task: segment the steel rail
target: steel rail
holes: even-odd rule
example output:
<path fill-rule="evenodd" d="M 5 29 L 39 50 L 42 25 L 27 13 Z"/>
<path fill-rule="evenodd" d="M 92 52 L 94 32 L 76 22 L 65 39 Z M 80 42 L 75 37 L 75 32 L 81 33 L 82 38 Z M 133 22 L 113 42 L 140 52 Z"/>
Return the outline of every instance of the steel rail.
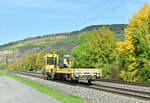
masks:
<path fill-rule="evenodd" d="M 146 87 L 150 87 L 150 83 L 143 83 L 133 82 L 129 82 L 125 81 L 127 82 L 123 81 L 115 80 L 103 79 L 97 80 L 99 82 L 106 82 L 119 84 L 130 85 L 139 86 Z"/>

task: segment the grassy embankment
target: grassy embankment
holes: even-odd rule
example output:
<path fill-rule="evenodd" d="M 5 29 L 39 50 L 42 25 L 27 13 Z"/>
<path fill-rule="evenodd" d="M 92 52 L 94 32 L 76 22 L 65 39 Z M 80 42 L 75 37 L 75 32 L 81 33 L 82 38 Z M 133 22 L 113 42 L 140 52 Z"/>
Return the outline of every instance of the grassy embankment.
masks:
<path fill-rule="evenodd" d="M 0 71 L 0 75 L 5 75 L 12 78 L 25 84 L 33 88 L 34 88 L 42 93 L 43 93 L 47 95 L 56 99 L 65 103 L 83 103 L 83 101 L 80 97 L 72 95 L 62 93 L 59 91 L 54 90 L 50 88 L 48 88 L 43 85 L 39 83 L 28 80 L 17 76 L 7 72 L 4 72 Z"/>

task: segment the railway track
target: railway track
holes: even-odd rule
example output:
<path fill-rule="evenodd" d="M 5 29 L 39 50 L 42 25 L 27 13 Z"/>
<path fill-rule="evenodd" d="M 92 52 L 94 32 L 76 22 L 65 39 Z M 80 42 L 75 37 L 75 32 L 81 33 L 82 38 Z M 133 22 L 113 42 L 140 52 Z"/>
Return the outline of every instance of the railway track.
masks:
<path fill-rule="evenodd" d="M 144 83 L 130 82 L 120 81 L 114 80 L 102 79 L 97 81 L 102 82 L 107 82 L 121 84 L 128 85 L 141 86 L 146 87 L 150 87 L 150 83 Z"/>
<path fill-rule="evenodd" d="M 79 83 L 74 86 L 78 86 L 86 88 L 91 89 L 102 91 L 104 91 L 110 93 L 121 95 L 135 98 L 147 101 L 150 101 L 150 91 L 148 92 L 138 91 L 134 90 L 126 89 L 119 87 L 121 88 L 109 86 L 105 86 L 101 84 L 100 86 L 100 84 L 96 84 L 90 85 L 87 83 L 79 82 Z M 29 72 L 12 72 L 15 73 L 25 75 L 34 77 L 44 79 L 43 75 L 41 73 Z M 136 83 L 135 84 L 131 83 L 133 84 L 128 83 L 121 83 L 123 84 L 127 85 L 142 86 L 146 86 L 142 84 L 141 85 Z M 73 85 L 72 83 L 64 81 L 57 80 L 53 82 L 59 82 L 71 85 Z M 146 87 L 149 87 L 147 84 Z M 118 84 L 122 84 L 120 83 L 118 83 Z M 105 82 L 107 82 L 106 80 Z M 108 82 L 110 82 L 109 80 Z"/>
<path fill-rule="evenodd" d="M 15 71 L 11 71 L 11 73 L 15 73 L 25 75 L 34 77 L 44 79 L 43 75 L 41 73 L 33 72 L 21 72 Z"/>
<path fill-rule="evenodd" d="M 88 87 L 86 87 L 86 88 L 98 90 L 108 92 L 110 93 L 117 94 L 125 96 L 132 97 L 144 100 L 149 101 L 150 101 L 150 93 L 146 92 L 144 92 L 132 90 L 120 88 L 112 87 L 100 85 L 94 85 L 96 84 L 92 85 Z M 84 85 L 83 87 L 85 87 Z"/>

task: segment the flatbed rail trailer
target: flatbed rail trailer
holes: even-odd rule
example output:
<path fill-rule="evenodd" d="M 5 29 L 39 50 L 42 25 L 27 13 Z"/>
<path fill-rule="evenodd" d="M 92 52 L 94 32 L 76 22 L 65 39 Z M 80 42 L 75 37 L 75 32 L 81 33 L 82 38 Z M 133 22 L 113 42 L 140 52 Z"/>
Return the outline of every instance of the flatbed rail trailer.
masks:
<path fill-rule="evenodd" d="M 102 76 L 102 69 L 88 68 L 71 68 L 71 61 L 70 56 L 55 54 L 48 54 L 44 56 L 44 62 L 43 75 L 44 75 L 46 79 L 63 79 L 71 81 L 78 82 L 80 80 L 87 80 L 91 85 L 91 82 L 101 78 Z M 66 56 L 67 58 L 67 59 L 65 58 Z"/>

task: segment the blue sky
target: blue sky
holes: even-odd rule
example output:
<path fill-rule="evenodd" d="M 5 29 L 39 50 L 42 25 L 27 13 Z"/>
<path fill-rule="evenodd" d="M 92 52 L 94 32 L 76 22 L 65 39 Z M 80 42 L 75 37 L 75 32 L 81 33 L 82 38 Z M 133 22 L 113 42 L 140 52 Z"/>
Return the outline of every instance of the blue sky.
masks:
<path fill-rule="evenodd" d="M 127 0 L 0 0 L 0 45 L 10 42 L 23 39 L 29 37 L 39 36 L 39 35 L 55 33 L 64 32 L 69 32 L 75 30 L 81 29 L 85 27 L 90 25 L 103 24 L 115 24 L 128 23 L 128 17 L 131 17 L 132 13 L 138 11 L 140 6 L 141 6 L 146 2 L 150 4 L 150 0 L 130 0 L 127 4 L 123 5 L 122 6 L 111 11 L 107 12 L 101 16 L 94 18 L 96 19 L 88 20 L 102 13 L 103 12 L 108 10 L 117 5 L 126 1 Z"/>

